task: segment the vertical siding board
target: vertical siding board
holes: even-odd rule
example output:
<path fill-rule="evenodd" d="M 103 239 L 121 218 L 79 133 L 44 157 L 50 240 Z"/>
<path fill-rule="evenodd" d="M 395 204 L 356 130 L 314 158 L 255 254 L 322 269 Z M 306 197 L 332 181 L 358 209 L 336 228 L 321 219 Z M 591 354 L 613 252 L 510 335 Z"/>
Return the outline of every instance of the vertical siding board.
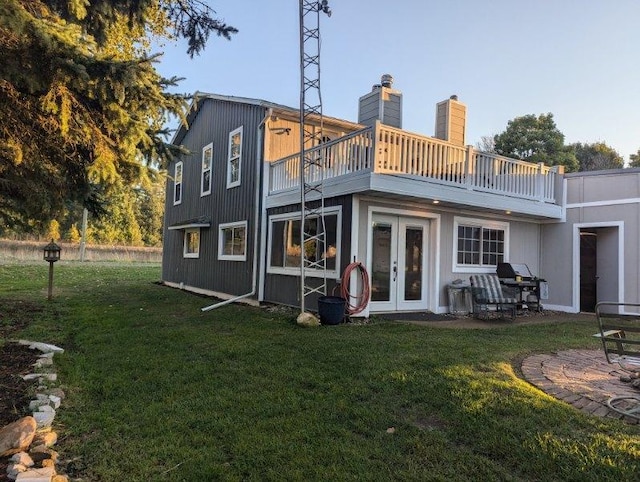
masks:
<path fill-rule="evenodd" d="M 167 199 L 165 207 L 165 236 L 163 246 L 163 280 L 208 290 L 235 295 L 243 294 L 251 291 L 253 260 L 255 213 L 255 183 L 260 181 L 256 176 L 257 144 L 259 140 L 258 127 L 265 114 L 264 107 L 211 99 L 205 99 L 181 143 L 192 152 L 182 158 L 184 163 L 183 182 L 183 199 L 181 205 L 173 206 L 173 182 L 169 179 L 166 190 Z M 218 260 L 218 227 L 221 223 L 247 221 L 247 262 Z M 167 230 L 167 226 L 204 215 L 211 220 L 211 227 L 201 229 L 200 257 L 196 259 L 185 259 L 182 254 L 183 230 Z M 227 168 L 229 133 L 243 125 L 241 173 L 241 185 L 227 190 Z M 212 169 L 212 194 L 200 197 L 201 167 L 201 152 L 203 147 L 212 142 L 214 146 Z M 169 175 L 173 175 L 173 163 L 169 167 Z"/>

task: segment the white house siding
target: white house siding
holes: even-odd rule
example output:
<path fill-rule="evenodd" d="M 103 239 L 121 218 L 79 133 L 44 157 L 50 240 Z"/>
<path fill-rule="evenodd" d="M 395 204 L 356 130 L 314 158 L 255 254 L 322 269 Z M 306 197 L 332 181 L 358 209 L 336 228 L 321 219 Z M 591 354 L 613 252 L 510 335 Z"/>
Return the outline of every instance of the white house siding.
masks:
<path fill-rule="evenodd" d="M 471 271 L 462 271 L 454 269 L 454 239 L 458 236 L 454 231 L 454 221 L 456 217 L 471 218 L 476 220 L 497 221 L 509 224 L 509 255 L 507 261 L 527 264 L 534 275 L 544 278 L 546 276 L 540 264 L 540 242 L 541 228 L 539 223 L 514 219 L 509 216 L 484 216 L 478 213 L 449 209 L 438 208 L 431 204 L 406 201 L 392 201 L 388 199 L 363 196 L 356 197 L 358 223 L 356 253 L 359 261 L 365 262 L 368 258 L 370 222 L 370 212 L 397 214 L 404 216 L 421 218 L 430 220 L 427 282 L 429 286 L 429 310 L 436 312 L 448 312 L 448 299 L 447 286 L 455 280 L 460 279 L 468 282 Z M 482 272 L 495 273 L 495 268 L 488 268 Z M 372 267 L 366 266 L 369 271 Z"/>

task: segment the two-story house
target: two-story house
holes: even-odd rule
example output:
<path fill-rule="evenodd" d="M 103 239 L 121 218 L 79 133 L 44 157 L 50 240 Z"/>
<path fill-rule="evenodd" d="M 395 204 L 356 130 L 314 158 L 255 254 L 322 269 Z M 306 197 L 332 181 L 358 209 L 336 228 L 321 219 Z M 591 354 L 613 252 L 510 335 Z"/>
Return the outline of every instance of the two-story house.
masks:
<path fill-rule="evenodd" d="M 366 267 L 371 285 L 371 297 L 364 313 L 426 310 L 445 313 L 448 308 L 446 286 L 456 279 L 467 279 L 472 273 L 495 273 L 498 261 L 526 263 L 532 272 L 549 280 L 549 306 L 570 311 L 579 310 L 579 288 L 567 289 L 567 273 L 557 271 L 564 262 L 553 258 L 554 244 L 565 242 L 567 176 L 560 169 L 481 152 L 466 144 L 466 106 L 453 97 L 437 104 L 434 137 L 402 130 L 402 95 L 385 75 L 382 82 L 360 98 L 358 123 L 324 116 L 321 145 L 308 147 L 324 155 L 323 183 L 328 291 L 333 289 L 349 262 L 360 261 Z M 200 93 L 188 117 L 189 127 L 181 126 L 173 141 L 191 152 L 170 165 L 166 204 L 162 278 L 165 284 L 222 298 L 299 305 L 300 249 L 300 139 L 299 110 L 262 100 Z M 575 249 L 564 255 L 575 261 Z M 571 280 L 578 268 L 572 260 Z M 312 217 L 307 228 L 313 230 L 314 221 Z"/>

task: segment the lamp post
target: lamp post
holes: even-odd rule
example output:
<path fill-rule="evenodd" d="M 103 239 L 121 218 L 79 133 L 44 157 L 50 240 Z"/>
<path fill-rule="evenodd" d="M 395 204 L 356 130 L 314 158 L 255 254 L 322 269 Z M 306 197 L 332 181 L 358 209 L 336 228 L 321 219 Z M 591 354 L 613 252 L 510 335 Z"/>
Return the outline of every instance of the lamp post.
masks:
<path fill-rule="evenodd" d="M 60 255 L 61 249 L 53 240 L 43 248 L 44 252 L 44 260 L 49 262 L 49 273 L 48 294 L 48 298 L 49 302 L 52 298 L 53 282 L 53 264 L 60 259 Z"/>

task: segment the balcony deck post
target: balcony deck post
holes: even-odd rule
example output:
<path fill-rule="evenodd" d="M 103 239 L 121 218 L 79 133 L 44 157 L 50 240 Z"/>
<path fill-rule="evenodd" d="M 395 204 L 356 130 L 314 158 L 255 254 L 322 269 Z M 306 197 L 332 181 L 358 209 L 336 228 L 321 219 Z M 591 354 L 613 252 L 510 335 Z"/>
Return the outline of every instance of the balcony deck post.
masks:
<path fill-rule="evenodd" d="M 536 189 L 535 196 L 539 202 L 544 202 L 545 196 L 545 188 L 544 190 L 545 180 L 543 175 L 544 163 L 539 161 L 537 170 L 536 181 Z"/>
<path fill-rule="evenodd" d="M 382 160 L 382 153 L 378 151 L 378 146 L 384 145 L 380 142 L 381 128 L 381 124 L 380 120 L 376 120 L 373 127 L 372 138 L 372 172 L 376 173 L 380 171 L 379 165 Z"/>
<path fill-rule="evenodd" d="M 472 179 L 474 168 L 473 170 L 474 149 L 473 145 L 467 145 L 467 149 L 466 151 L 464 172 L 466 188 L 470 191 L 473 187 Z"/>

